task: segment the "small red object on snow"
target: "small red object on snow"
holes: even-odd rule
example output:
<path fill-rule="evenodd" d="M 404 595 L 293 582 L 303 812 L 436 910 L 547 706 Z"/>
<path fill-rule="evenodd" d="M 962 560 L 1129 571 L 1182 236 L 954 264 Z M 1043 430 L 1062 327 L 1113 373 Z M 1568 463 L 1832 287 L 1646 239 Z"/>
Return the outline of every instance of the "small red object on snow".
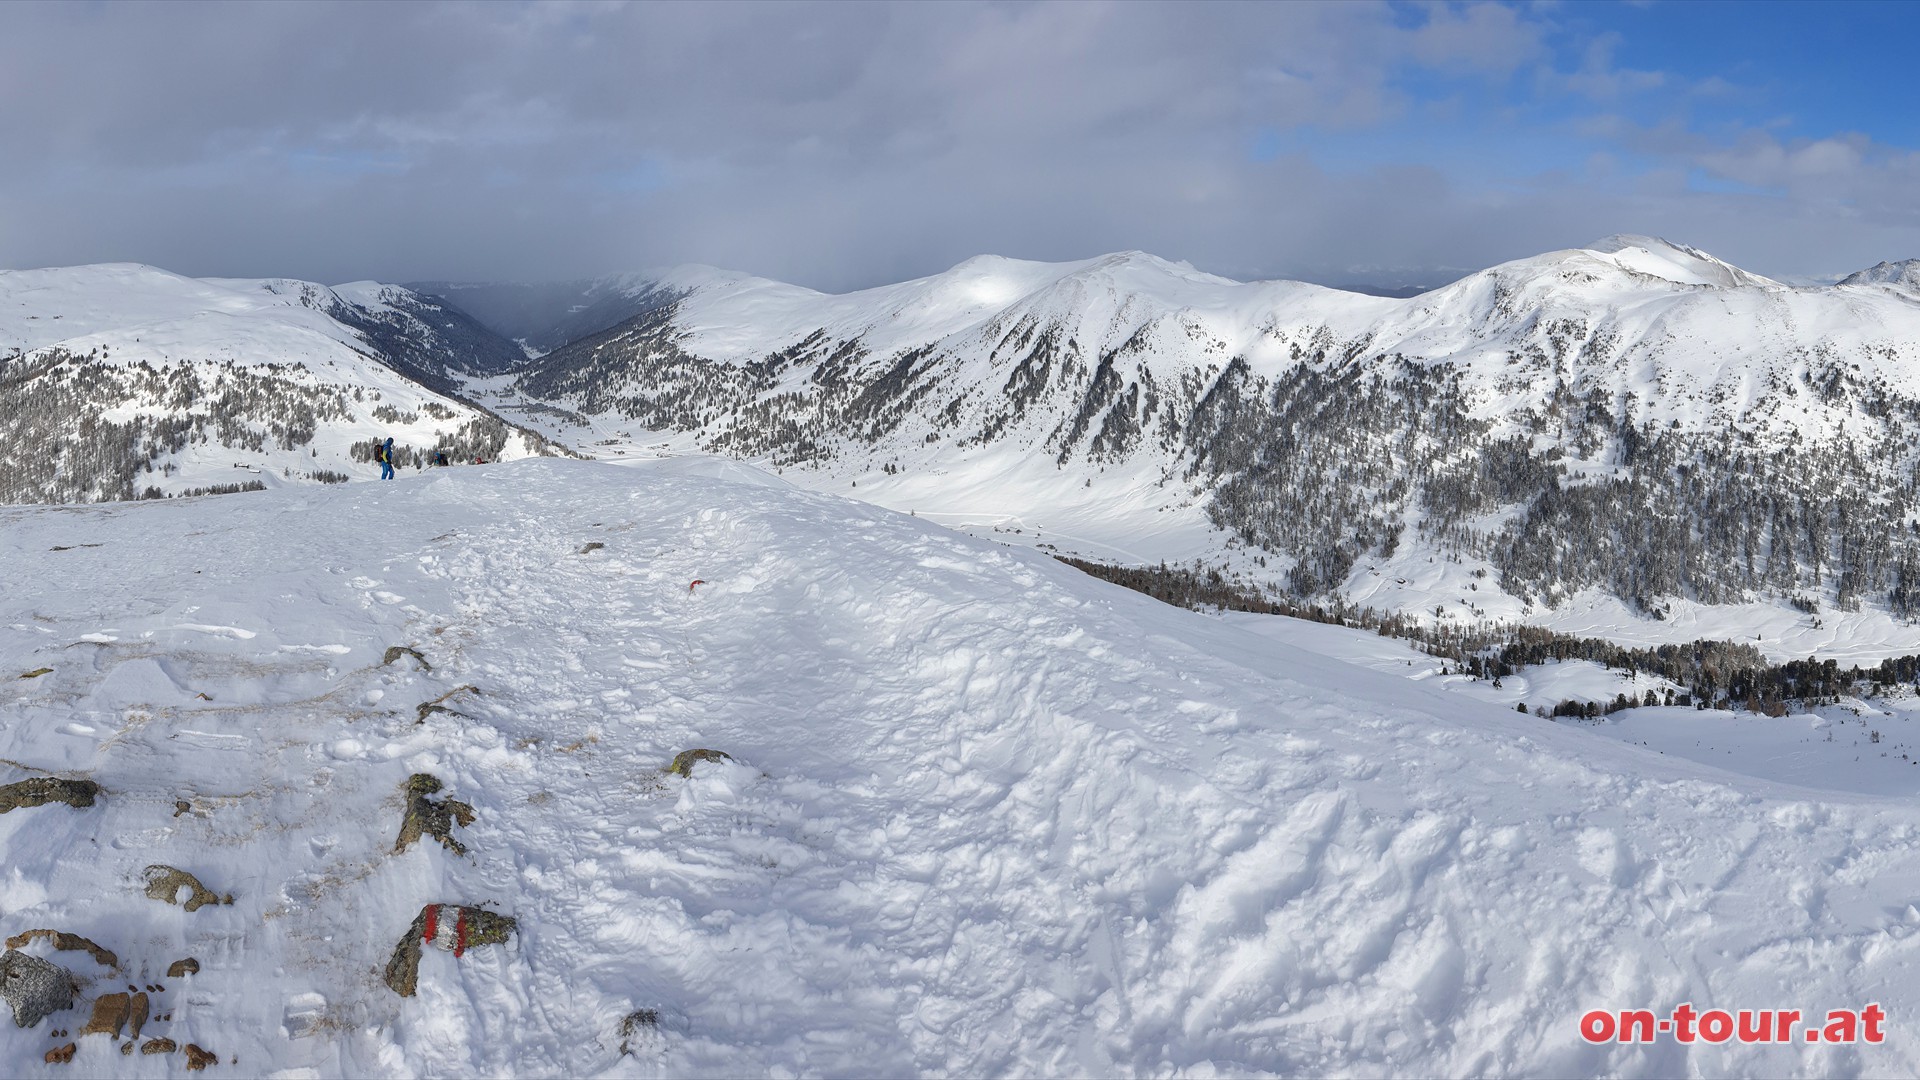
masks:
<path fill-rule="evenodd" d="M 689 588 L 690 592 L 694 591 L 695 587 L 701 584 L 706 584 L 704 580 L 697 579 L 690 583 Z"/>
<path fill-rule="evenodd" d="M 422 945 L 433 945 L 445 950 L 450 944 L 439 937 L 442 926 L 442 908 L 448 905 L 433 904 L 423 907 L 424 918 L 421 941 Z M 451 950 L 456 958 L 461 957 L 469 943 L 468 909 L 463 905 L 453 905 L 455 909 L 455 921 L 452 931 Z"/>

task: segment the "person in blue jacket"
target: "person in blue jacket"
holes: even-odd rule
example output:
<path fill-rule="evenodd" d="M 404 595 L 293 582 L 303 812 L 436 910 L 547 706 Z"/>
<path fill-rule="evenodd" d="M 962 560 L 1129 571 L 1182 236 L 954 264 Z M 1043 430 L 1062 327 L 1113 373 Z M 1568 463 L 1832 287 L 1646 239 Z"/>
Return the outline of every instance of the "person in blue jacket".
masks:
<path fill-rule="evenodd" d="M 376 451 L 376 458 L 382 466 L 381 480 L 390 480 L 394 478 L 393 459 L 393 439 L 389 436 L 385 441 Z"/>

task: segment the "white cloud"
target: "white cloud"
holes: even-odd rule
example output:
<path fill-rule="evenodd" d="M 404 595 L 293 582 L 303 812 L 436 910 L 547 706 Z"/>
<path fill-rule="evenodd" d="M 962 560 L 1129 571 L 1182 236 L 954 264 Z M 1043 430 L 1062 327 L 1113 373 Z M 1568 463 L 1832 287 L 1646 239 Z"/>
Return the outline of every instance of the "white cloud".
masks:
<path fill-rule="evenodd" d="M 1526 17 L 1520 9 L 1497 3 L 1477 3 L 1459 7 L 1435 3 L 1426 8 L 1427 22 L 1411 33 L 1411 55 L 1424 64 L 1441 70 L 1506 75 L 1547 58 L 1542 24 Z"/>
<path fill-rule="evenodd" d="M 1595 36 L 1587 45 L 1581 65 L 1577 70 L 1567 73 L 1549 73 L 1549 81 L 1567 91 L 1597 102 L 1610 103 L 1626 96 L 1650 92 L 1667 86 L 1671 80 L 1664 72 L 1620 68 L 1614 64 L 1613 54 L 1622 42 L 1621 36 L 1612 32 Z"/>
<path fill-rule="evenodd" d="M 1809 251 L 1796 220 L 1830 213 L 1832 191 L 1854 201 L 1856 222 L 1830 231 L 1826 252 L 1851 252 L 1901 237 L 1871 226 L 1912 221 L 1896 188 L 1915 180 L 1912 158 L 1840 135 L 1799 145 L 1756 135 L 1708 140 L 1677 119 L 1651 124 L 1627 119 L 1636 96 L 1689 90 L 1666 75 L 1618 69 L 1614 40 L 1590 40 L 1568 72 L 1553 68 L 1554 10 L 1503 5 L 1024 3 L 837 5 L 0 5 L 0 265 L 136 258 L 198 273 L 282 273 L 335 279 L 565 276 L 682 260 L 714 262 L 836 289 L 932 271 L 981 251 L 1060 259 L 1137 246 L 1229 273 L 1332 273 L 1350 264 L 1459 266 L 1506 258 L 1618 231 L 1667 231 L 1712 248 L 1739 199 L 1685 190 L 1689 168 L 1755 187 L 1788 189 L 1798 201 L 1738 235 L 1792 237 L 1773 247 L 1742 241 L 1765 257 Z M 1602 101 L 1607 112 L 1555 121 L 1573 150 L 1486 187 L 1415 157 L 1335 167 L 1315 151 L 1327 133 L 1366 134 L 1396 123 L 1445 132 L 1472 121 L 1466 93 L 1443 101 L 1410 97 L 1410 74 L 1486 93 L 1541 91 L 1559 102 Z M 1252 161 L 1247 148 L 1263 132 L 1299 133 L 1276 161 Z M 1732 93 L 1707 79 L 1699 93 Z"/>

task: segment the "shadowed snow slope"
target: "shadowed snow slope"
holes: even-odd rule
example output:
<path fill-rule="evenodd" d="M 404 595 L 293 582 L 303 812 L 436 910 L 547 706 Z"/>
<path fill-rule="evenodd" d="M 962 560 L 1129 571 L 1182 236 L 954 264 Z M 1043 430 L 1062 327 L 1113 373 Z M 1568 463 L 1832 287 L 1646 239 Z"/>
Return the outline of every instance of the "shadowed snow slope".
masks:
<path fill-rule="evenodd" d="M 1906 1074 L 1920 1064 L 1897 1025 L 1920 1005 L 1915 806 L 1772 786 L 1668 759 L 1319 656 L 1102 584 L 1049 560 L 872 507 L 682 460 L 637 467 L 540 459 L 367 485 L 120 505 L 0 511 L 0 754 L 5 783 L 43 772 L 98 781 L 98 805 L 29 807 L 0 816 L 0 929 L 78 932 L 118 952 L 124 971 L 105 975 L 79 953 L 43 953 L 96 982 L 82 1000 L 129 983 L 167 983 L 146 1033 L 212 1049 L 242 1073 L 567 1075 L 1299 1073 L 1500 1074 Z M 1878 1000 L 1895 1020 L 1893 1038 L 1875 1047 L 1586 1046 L 1575 1023 L 1587 1008 L 1840 1007 Z M 417 998 L 391 994 L 379 973 L 422 904 L 489 904 L 519 921 L 508 945 L 424 954 Z M 477 812 L 459 857 L 429 840 L 392 855 L 404 780 L 430 772 Z M 177 865 L 235 901 L 187 912 L 141 895 L 143 867 Z M 0 1033 L 0 1060 L 32 1064 L 85 1019 L 80 1011 Z M 87 1075 L 154 1075 L 160 1063 L 84 1035 L 73 1068 Z M 663 776 L 675 754 L 699 746 L 733 757 Z M 432 666 L 381 659 L 394 645 L 413 646 Z M 161 974 L 186 954 L 202 968 L 186 980 Z"/>

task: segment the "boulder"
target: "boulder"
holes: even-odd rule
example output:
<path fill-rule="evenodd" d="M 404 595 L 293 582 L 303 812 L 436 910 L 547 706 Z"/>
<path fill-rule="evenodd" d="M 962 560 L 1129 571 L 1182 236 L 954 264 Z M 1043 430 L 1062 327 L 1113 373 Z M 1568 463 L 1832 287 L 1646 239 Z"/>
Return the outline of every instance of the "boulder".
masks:
<path fill-rule="evenodd" d="M 171 904 L 180 903 L 179 892 L 183 887 L 189 890 L 189 895 L 183 906 L 190 912 L 209 904 L 230 904 L 234 901 L 231 895 L 222 896 L 209 889 L 194 875 L 178 868 L 161 864 L 149 865 L 144 872 L 147 880 L 145 896 Z"/>
<path fill-rule="evenodd" d="M 699 762 L 732 762 L 731 756 L 721 751 L 700 748 L 684 751 L 676 756 L 667 771 L 685 777 L 690 777 L 693 765 Z"/>
<path fill-rule="evenodd" d="M 460 957 L 468 948 L 505 943 L 518 926 L 513 918 L 473 906 L 448 904 L 429 904 L 422 909 L 396 946 L 385 971 L 385 982 L 398 996 L 411 997 L 416 995 L 420 956 L 424 945 L 429 944 Z"/>
<path fill-rule="evenodd" d="M 51 941 L 55 949 L 65 951 L 85 951 L 101 965 L 111 968 L 119 968 L 117 956 L 89 939 L 73 934 L 52 929 L 32 929 L 8 938 L 5 943 L 8 949 L 21 949 L 37 938 Z"/>
<path fill-rule="evenodd" d="M 37 777 L 0 787 L 0 814 L 19 808 L 35 807 L 54 802 L 60 802 L 76 808 L 92 807 L 100 791 L 99 785 L 89 780 L 76 780 L 52 777 Z"/>
<path fill-rule="evenodd" d="M 49 1014 L 71 1008 L 75 994 L 75 984 L 70 971 L 44 960 L 10 948 L 0 958 L 0 996 L 13 1008 L 15 1024 L 23 1028 L 33 1026 Z"/>
<path fill-rule="evenodd" d="M 419 665 L 422 671 L 431 671 L 432 667 L 421 653 L 416 649 L 405 646 L 392 646 L 386 650 L 383 658 L 382 665 L 390 665 L 403 657 L 411 656 Z"/>
<path fill-rule="evenodd" d="M 442 789 L 442 782 L 430 774 L 420 773 L 410 777 L 403 788 L 408 796 L 408 805 L 394 849 L 396 853 L 403 852 L 424 835 L 435 838 L 456 855 L 464 855 L 468 849 L 450 835 L 455 822 L 462 826 L 471 825 L 475 819 L 474 807 L 462 801 L 446 798 L 436 800 L 429 796 Z"/>
<path fill-rule="evenodd" d="M 102 995 L 94 1001 L 91 1018 L 79 1033 L 82 1037 L 92 1034 L 106 1034 L 118 1040 L 131 1014 L 131 997 L 126 991 Z M 140 998 L 144 1010 L 146 996 L 141 993 Z"/>

